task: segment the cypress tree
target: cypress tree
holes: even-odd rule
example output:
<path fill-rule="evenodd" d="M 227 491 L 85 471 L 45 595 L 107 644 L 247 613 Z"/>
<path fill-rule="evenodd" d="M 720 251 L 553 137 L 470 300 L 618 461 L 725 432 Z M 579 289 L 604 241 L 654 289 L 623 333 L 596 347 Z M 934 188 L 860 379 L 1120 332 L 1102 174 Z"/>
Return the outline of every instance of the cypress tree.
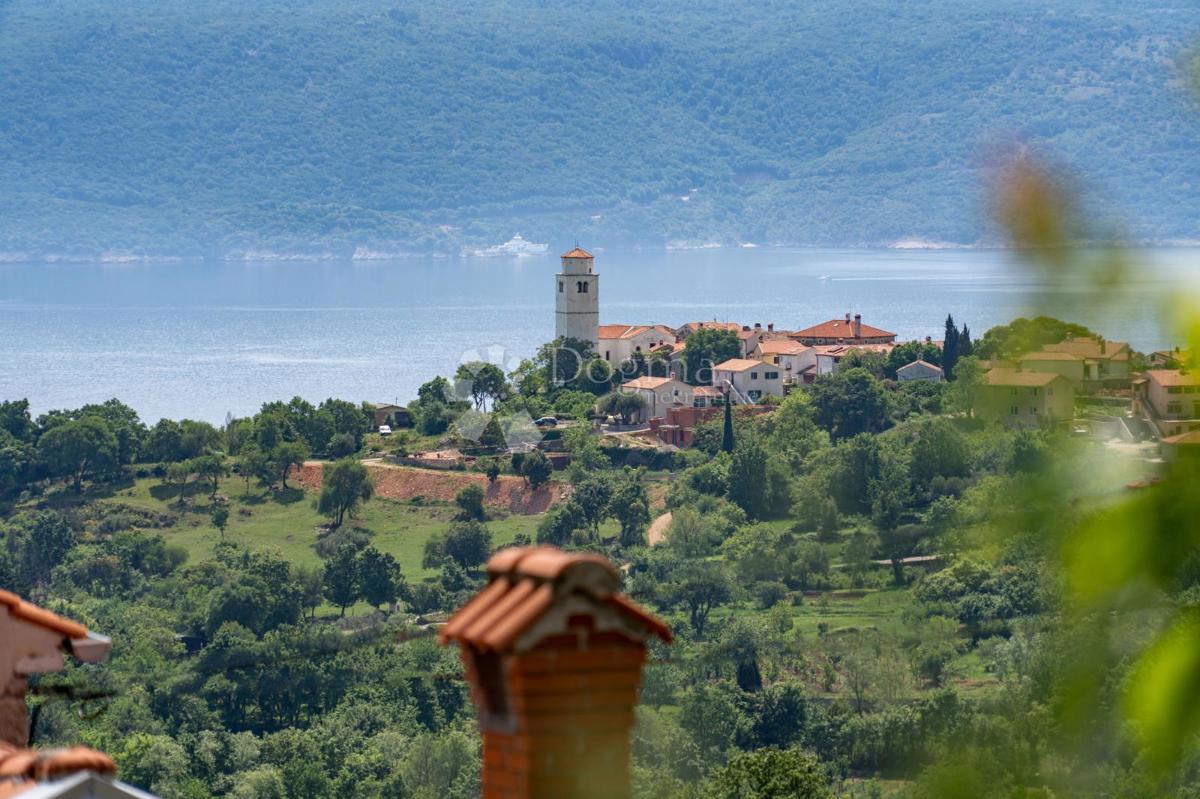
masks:
<path fill-rule="evenodd" d="M 735 443 L 731 409 L 732 406 L 727 392 L 725 396 L 723 437 L 721 451 L 732 453 L 735 447 Z"/>
<path fill-rule="evenodd" d="M 973 354 L 973 344 L 968 327 L 965 322 L 957 342 L 957 357 L 965 357 Z"/>
<path fill-rule="evenodd" d="M 945 324 L 945 329 L 942 359 L 942 367 L 946 380 L 953 380 L 953 370 L 959 354 L 958 345 L 959 334 L 954 322 L 952 315 L 948 315 Z"/>

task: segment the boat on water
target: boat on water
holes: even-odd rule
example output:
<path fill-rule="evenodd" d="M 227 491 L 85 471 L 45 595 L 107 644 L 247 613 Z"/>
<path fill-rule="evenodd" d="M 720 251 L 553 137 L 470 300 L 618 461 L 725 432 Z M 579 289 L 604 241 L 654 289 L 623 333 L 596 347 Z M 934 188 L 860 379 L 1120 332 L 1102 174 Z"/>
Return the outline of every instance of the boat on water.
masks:
<path fill-rule="evenodd" d="M 473 257 L 518 257 L 543 256 L 547 254 L 549 249 L 548 244 L 532 242 L 525 239 L 518 232 L 508 241 L 502 244 L 494 245 L 480 249 L 464 249 L 463 255 Z"/>

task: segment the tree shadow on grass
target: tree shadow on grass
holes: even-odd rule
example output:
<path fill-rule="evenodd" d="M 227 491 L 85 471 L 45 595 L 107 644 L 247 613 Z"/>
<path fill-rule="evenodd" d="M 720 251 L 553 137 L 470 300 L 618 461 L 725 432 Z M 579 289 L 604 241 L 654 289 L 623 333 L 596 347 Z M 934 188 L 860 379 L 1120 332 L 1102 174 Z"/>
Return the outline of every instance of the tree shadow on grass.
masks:
<path fill-rule="evenodd" d="M 305 494 L 303 490 L 294 487 L 289 487 L 273 492 L 273 499 L 280 504 L 292 504 L 304 500 Z"/>

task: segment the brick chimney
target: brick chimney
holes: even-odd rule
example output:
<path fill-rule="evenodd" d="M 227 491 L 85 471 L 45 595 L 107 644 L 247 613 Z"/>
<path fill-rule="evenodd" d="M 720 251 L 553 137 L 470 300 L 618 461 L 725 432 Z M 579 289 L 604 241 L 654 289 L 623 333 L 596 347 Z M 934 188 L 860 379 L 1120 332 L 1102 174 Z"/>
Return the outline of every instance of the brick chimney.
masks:
<path fill-rule="evenodd" d="M 767 328 L 768 332 L 774 332 L 774 323 L 768 323 Z"/>
<path fill-rule="evenodd" d="M 458 642 L 483 736 L 483 799 L 627 799 L 630 795 L 630 734 L 648 640 L 653 636 L 671 641 L 668 627 L 617 593 L 620 578 L 611 563 L 599 555 L 566 553 L 552 547 L 502 549 L 488 561 L 489 584 L 451 618 L 438 635 L 441 643 Z"/>
<path fill-rule="evenodd" d="M 854 316 L 853 331 L 854 338 L 861 338 L 862 331 L 861 314 L 855 314 Z"/>
<path fill-rule="evenodd" d="M 68 652 L 84 662 L 99 662 L 107 656 L 110 646 L 108 639 L 90 632 L 83 625 L 60 617 L 5 590 L 0 590 L 0 742 L 19 748 L 26 747 L 29 739 L 29 716 L 25 697 L 28 675 L 60 671 L 65 667 L 63 652 Z"/>

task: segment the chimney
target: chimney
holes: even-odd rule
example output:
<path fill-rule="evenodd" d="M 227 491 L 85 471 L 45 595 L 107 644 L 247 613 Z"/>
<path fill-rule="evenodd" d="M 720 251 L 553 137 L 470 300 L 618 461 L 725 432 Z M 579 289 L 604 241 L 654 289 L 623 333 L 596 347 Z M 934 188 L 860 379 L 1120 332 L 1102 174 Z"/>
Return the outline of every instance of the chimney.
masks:
<path fill-rule="evenodd" d="M 768 332 L 774 332 L 774 324 L 772 323 L 768 323 L 767 328 Z"/>
<path fill-rule="evenodd" d="M 458 642 L 483 736 L 482 798 L 496 799 L 627 799 L 630 795 L 630 737 L 641 674 L 650 637 L 671 641 L 670 629 L 618 593 L 619 574 L 608 560 L 596 554 L 566 553 L 550 546 L 502 549 L 487 562 L 489 584 L 458 610 L 439 633 L 440 643 Z"/>
<path fill-rule="evenodd" d="M 855 314 L 854 319 L 853 332 L 854 338 L 861 338 L 861 331 L 862 327 L 861 322 L 861 314 Z"/>
<path fill-rule="evenodd" d="M 1103 336 L 1099 338 L 1100 350 L 1100 354 L 1106 354 L 1107 344 L 1106 340 Z"/>
<path fill-rule="evenodd" d="M 747 325 L 743 325 L 742 327 L 742 331 L 744 332 L 748 332 L 752 329 Z"/>
<path fill-rule="evenodd" d="M 756 331 L 761 330 L 762 326 L 761 323 L 756 322 L 754 325 L 754 328 Z"/>
<path fill-rule="evenodd" d="M 27 746 L 29 735 L 29 718 L 25 695 L 29 675 L 64 670 L 63 651 L 71 653 L 78 659 L 87 662 L 99 662 L 106 657 L 110 647 L 108 639 L 90 632 L 82 625 L 60 617 L 44 609 L 24 601 L 8 591 L 0 590 L 0 742 L 20 748 Z"/>
<path fill-rule="evenodd" d="M 848 310 L 845 315 L 845 320 L 847 324 L 850 323 L 851 319 L 851 314 Z"/>

